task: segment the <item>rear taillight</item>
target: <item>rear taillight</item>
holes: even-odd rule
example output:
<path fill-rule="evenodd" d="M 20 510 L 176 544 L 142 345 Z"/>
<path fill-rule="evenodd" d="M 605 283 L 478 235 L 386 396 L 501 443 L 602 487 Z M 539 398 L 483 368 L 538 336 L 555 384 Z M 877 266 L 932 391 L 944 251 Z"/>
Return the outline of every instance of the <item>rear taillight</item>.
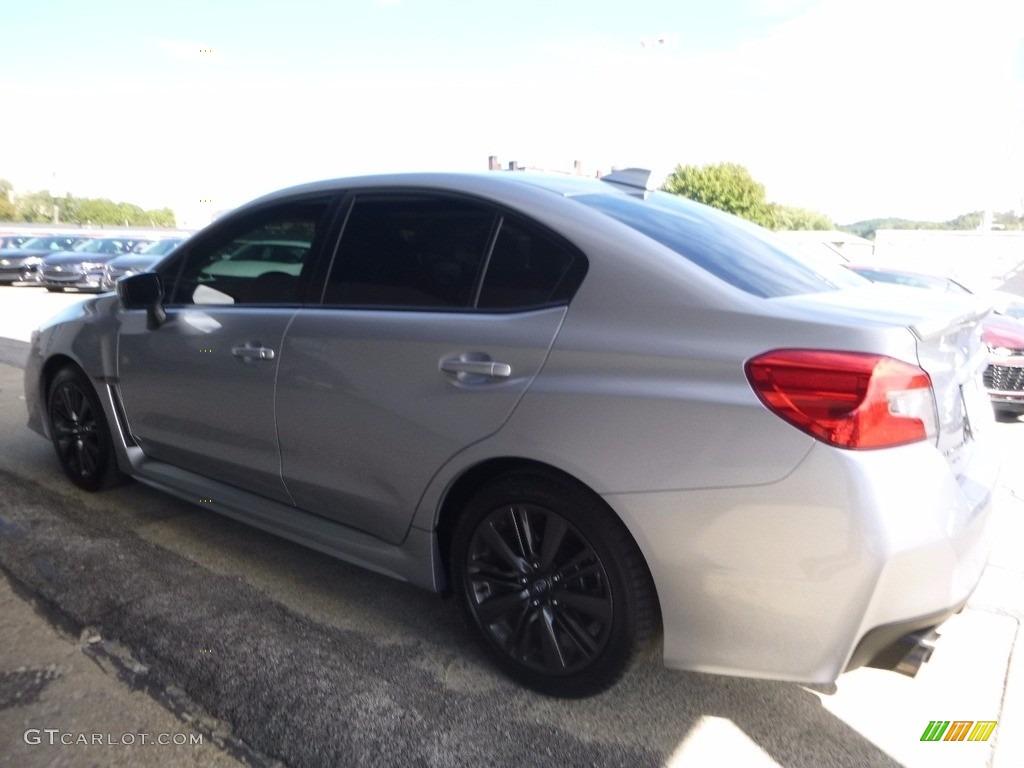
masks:
<path fill-rule="evenodd" d="M 756 394 L 771 411 L 803 431 L 831 445 L 848 449 L 872 449 L 906 444 L 930 438 L 936 433 L 935 403 L 929 375 L 921 368 L 883 355 L 849 352 L 785 349 L 765 353 L 749 361 L 745 367 L 747 377 Z"/>

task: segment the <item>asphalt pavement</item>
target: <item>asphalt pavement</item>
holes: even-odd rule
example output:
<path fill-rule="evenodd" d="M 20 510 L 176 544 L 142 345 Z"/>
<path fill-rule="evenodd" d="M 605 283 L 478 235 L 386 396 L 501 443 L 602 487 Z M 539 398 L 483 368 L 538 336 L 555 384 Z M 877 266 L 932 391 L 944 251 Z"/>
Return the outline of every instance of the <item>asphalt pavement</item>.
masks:
<path fill-rule="evenodd" d="M 999 423 L 992 428 L 1005 449 L 1005 468 L 997 496 L 992 555 L 981 584 L 965 611 L 947 624 L 932 661 L 913 679 L 867 668 L 843 675 L 834 690 L 665 670 L 656 655 L 639 663 L 615 689 L 592 699 L 565 702 L 532 694 L 503 679 L 482 657 L 452 602 L 339 562 L 133 483 L 103 494 L 84 494 L 65 482 L 48 443 L 26 429 L 22 388 L 23 340 L 0 340 L 0 766 L 188 765 L 319 766 L 786 766 L 1024 766 L 1024 561 L 1024 423 Z M 921 735 L 934 720 L 996 722 L 991 738 L 982 742 L 922 742 Z M 25 289 L 0 289 L 0 333 L 22 338 L 28 302 L 53 302 Z"/>

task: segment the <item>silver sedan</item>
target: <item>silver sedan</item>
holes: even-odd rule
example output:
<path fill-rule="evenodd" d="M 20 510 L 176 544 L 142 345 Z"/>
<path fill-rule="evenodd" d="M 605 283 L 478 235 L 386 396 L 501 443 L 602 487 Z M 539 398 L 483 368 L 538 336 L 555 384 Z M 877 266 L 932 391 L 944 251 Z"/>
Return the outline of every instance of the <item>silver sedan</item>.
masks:
<path fill-rule="evenodd" d="M 988 308 L 954 296 L 885 291 L 842 269 L 809 265 L 767 232 L 721 212 L 647 188 L 647 175 L 627 170 L 599 180 L 511 173 L 364 177 L 311 184 L 258 199 L 194 236 L 152 272 L 123 278 L 114 294 L 92 298 L 48 322 L 35 334 L 25 380 L 30 427 L 49 438 L 70 481 L 92 491 L 127 476 L 340 558 L 438 592 L 452 591 L 495 665 L 518 681 L 547 694 L 578 697 L 609 688 L 660 631 L 668 667 L 826 684 L 850 667 L 909 652 L 911 668 L 926 656 L 929 631 L 964 604 L 981 576 L 997 461 L 988 431 L 993 415 L 978 384 L 986 359 L 977 322 Z M 288 241 L 287 259 L 272 246 Z"/>

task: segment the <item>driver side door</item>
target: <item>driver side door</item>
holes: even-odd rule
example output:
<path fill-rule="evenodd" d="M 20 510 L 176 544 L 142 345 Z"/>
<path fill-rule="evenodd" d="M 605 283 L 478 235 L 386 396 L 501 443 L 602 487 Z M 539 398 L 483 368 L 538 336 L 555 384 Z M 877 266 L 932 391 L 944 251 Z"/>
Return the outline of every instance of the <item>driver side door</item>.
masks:
<path fill-rule="evenodd" d="M 278 203 L 226 222 L 185 246 L 179 256 L 160 270 L 165 287 L 166 321 L 154 330 L 147 330 L 145 311 L 125 311 L 120 331 L 118 353 L 119 385 L 131 432 L 147 457 L 286 503 L 291 502 L 281 477 L 274 403 L 275 385 L 284 332 L 301 303 L 305 276 L 321 249 L 331 206 L 330 199 L 316 198 Z M 239 258 L 237 254 L 274 251 L 259 244 L 288 242 L 286 262 Z"/>

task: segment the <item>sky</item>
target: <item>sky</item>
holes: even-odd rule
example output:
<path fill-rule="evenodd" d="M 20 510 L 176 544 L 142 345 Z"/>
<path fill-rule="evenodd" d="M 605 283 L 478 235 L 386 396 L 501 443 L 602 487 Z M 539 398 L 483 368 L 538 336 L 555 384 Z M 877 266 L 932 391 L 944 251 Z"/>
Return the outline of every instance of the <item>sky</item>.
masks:
<path fill-rule="evenodd" d="M 0 177 L 13 182 L 16 194 L 40 189 L 174 209 L 185 226 L 280 187 L 318 179 L 392 171 L 486 171 L 488 157 L 562 171 L 579 161 L 588 173 L 638 165 L 664 177 L 678 164 L 741 163 L 766 187 L 769 200 L 823 212 L 839 223 L 886 216 L 939 220 L 986 208 L 1021 211 L 1024 201 L 1024 3 L 1019 0 L 514 0 L 166 0 L 38 0 L 8 5 L 0 13 L 4 54 L 0 68 Z"/>

